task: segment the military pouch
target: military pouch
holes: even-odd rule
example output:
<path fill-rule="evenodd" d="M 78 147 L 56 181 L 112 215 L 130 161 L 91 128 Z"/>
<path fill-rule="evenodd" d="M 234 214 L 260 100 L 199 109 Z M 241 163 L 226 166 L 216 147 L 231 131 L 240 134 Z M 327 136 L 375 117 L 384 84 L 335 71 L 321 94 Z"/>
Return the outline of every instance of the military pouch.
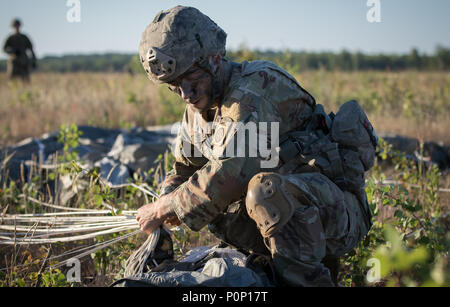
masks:
<path fill-rule="evenodd" d="M 375 153 L 378 140 L 374 130 L 365 113 L 357 102 L 353 100 L 342 105 L 336 115 L 327 115 L 321 105 L 317 105 L 310 123 L 306 131 L 293 131 L 280 138 L 280 159 L 284 164 L 296 157 L 303 155 L 302 162 L 318 170 L 329 178 L 342 189 L 358 193 L 365 183 L 364 177 L 366 172 L 374 165 Z"/>
<path fill-rule="evenodd" d="M 295 139 L 285 138 L 287 139 L 281 140 L 280 141 L 280 146 L 279 157 L 282 163 L 286 163 L 299 156 L 303 151 L 299 142 L 296 142 Z"/>
<path fill-rule="evenodd" d="M 378 139 L 372 126 L 363 110 L 356 100 L 345 102 L 336 114 L 327 115 L 321 105 L 317 105 L 308 127 L 303 131 L 292 131 L 280 137 L 280 159 L 284 164 L 281 169 L 290 161 L 290 164 L 298 162 L 299 166 L 294 170 L 303 169 L 310 171 L 318 171 L 326 176 L 342 190 L 351 192 L 357 195 L 364 194 L 365 178 L 365 173 L 373 166 Z M 371 216 L 367 201 L 361 202 L 362 211 L 370 229 Z"/>
<path fill-rule="evenodd" d="M 356 101 L 352 100 L 342 105 L 334 118 L 330 134 L 333 141 L 338 143 L 342 147 L 350 148 L 357 152 L 365 172 L 373 166 L 375 157 L 375 152 L 378 140 L 374 130 L 365 113 Z"/>

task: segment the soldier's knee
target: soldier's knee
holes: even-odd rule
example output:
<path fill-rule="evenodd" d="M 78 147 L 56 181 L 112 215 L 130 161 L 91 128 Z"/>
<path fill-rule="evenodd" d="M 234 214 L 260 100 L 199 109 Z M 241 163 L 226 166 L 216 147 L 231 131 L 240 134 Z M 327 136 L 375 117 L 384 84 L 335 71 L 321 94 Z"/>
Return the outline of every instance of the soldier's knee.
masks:
<path fill-rule="evenodd" d="M 278 231 L 289 221 L 293 214 L 298 202 L 288 190 L 288 188 L 282 176 L 275 173 L 259 173 L 250 180 L 246 200 L 246 207 L 248 215 L 255 221 L 263 237 L 268 237 L 273 235 Z"/>

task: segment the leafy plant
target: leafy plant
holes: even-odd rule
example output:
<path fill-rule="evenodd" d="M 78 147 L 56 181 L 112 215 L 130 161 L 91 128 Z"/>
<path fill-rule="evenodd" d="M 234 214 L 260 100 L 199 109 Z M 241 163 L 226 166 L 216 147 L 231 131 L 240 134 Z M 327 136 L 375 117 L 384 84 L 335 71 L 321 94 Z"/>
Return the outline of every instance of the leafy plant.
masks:
<path fill-rule="evenodd" d="M 77 125 L 73 124 L 67 126 L 63 124 L 61 127 L 57 137 L 59 143 L 63 144 L 63 155 L 59 157 L 59 162 L 67 162 L 74 161 L 78 160 L 78 153 L 76 149 L 79 144 L 79 138 L 82 134 L 82 131 L 79 131 Z"/>
<path fill-rule="evenodd" d="M 386 176 L 381 170 L 381 165 L 376 166 L 368 181 L 366 189 L 370 205 L 374 218 L 374 225 L 362 243 L 343 260 L 344 273 L 341 275 L 343 284 L 347 286 L 358 286 L 373 285 L 366 279 L 369 269 L 367 264 L 370 259 L 376 259 L 380 264 L 380 280 L 376 285 L 397 286 L 448 286 L 450 281 L 448 267 L 448 254 L 450 239 L 448 232 L 448 216 L 444 214 L 443 207 L 440 203 L 441 198 L 439 193 L 441 174 L 435 165 L 427 166 L 423 162 L 407 159 L 404 154 L 392 150 L 391 146 L 380 140 L 380 156 L 382 160 L 392 159 L 394 165 L 393 184 L 387 185 L 381 184 L 386 180 Z"/>

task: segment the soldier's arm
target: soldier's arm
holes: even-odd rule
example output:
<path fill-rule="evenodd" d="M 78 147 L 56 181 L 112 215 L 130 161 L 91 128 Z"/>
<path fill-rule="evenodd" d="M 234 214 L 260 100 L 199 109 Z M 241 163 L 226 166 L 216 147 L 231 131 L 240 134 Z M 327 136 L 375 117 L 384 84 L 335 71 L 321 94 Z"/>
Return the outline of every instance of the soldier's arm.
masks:
<path fill-rule="evenodd" d="M 179 157 L 173 165 L 173 169 L 167 174 L 167 176 L 161 185 L 161 195 L 165 195 L 172 192 L 182 184 L 188 180 L 200 167 L 192 164 L 191 162 L 184 157 Z"/>
<path fill-rule="evenodd" d="M 185 182 L 197 171 L 207 163 L 207 160 L 203 157 L 191 157 L 191 155 L 187 155 L 183 150 L 183 145 L 182 140 L 186 140 L 185 136 L 189 134 L 187 122 L 188 114 L 187 115 L 188 110 L 186 109 L 180 131 L 177 137 L 176 143 L 173 149 L 173 153 L 175 158 L 175 161 L 173 165 L 173 169 L 167 175 L 161 186 L 161 190 L 160 194 L 165 195 L 169 194 Z"/>
<path fill-rule="evenodd" d="M 259 162 L 257 158 L 229 158 L 224 160 L 208 162 L 203 168 L 190 177 L 188 181 L 179 186 L 170 196 L 172 207 L 179 220 L 193 230 L 198 231 L 211 222 L 233 202 L 238 200 L 244 196 L 247 189 L 247 185 L 249 181 L 255 174 L 259 172 Z"/>
<path fill-rule="evenodd" d="M 31 42 L 27 36 L 25 36 L 26 42 L 27 50 L 29 50 L 31 54 L 31 61 L 33 68 L 36 68 L 36 56 L 34 52 L 33 46 Z"/>
<path fill-rule="evenodd" d="M 36 65 L 37 59 L 33 49 L 30 49 L 30 50 L 32 57 L 32 64 L 35 69 L 36 67 Z"/>
<path fill-rule="evenodd" d="M 172 192 L 185 182 L 200 168 L 207 162 L 204 157 L 194 158 L 188 158 L 183 151 L 180 141 L 183 134 L 183 128 L 177 138 L 177 142 L 173 152 L 176 160 L 171 171 L 162 184 L 160 190 L 160 198 L 156 201 L 140 208 L 136 218 L 142 230 L 149 234 L 153 231 L 154 227 L 160 225 L 157 223 L 165 223 L 174 226 L 180 225 L 178 218 L 171 208 L 172 208 L 171 199 Z"/>
<path fill-rule="evenodd" d="M 10 38 L 8 38 L 4 44 L 3 49 L 4 52 L 8 54 L 13 54 L 15 52 L 11 45 Z"/>
<path fill-rule="evenodd" d="M 242 198 L 245 194 L 247 189 L 247 185 L 251 178 L 260 171 L 260 158 L 236 157 L 226 158 L 226 151 L 224 155 L 217 155 L 221 158 L 213 158 L 200 169 L 193 174 L 190 178 L 169 195 L 172 208 L 179 220 L 196 232 L 211 222 L 232 203 Z M 258 121 L 248 112 L 243 110 L 244 103 L 235 102 L 228 115 L 236 122 Z M 228 143 L 235 141 L 236 131 L 233 132 L 224 139 L 224 145 L 220 148 L 224 149 Z M 250 145 L 246 139 L 245 146 Z"/>

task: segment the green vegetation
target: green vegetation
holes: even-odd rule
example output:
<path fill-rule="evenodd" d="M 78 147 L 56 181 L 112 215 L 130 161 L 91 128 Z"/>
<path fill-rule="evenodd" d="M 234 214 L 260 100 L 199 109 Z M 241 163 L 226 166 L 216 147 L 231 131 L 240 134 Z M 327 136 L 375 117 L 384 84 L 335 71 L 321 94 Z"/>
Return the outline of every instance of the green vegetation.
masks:
<path fill-rule="evenodd" d="M 164 125 L 173 123 L 181 120 L 184 113 L 185 108 L 185 104 L 182 99 L 169 90 L 166 86 L 160 86 L 158 93 L 159 98 L 158 100 L 161 108 L 160 115 L 157 122 L 158 125 Z"/>
<path fill-rule="evenodd" d="M 264 59 L 274 62 L 294 73 L 310 70 L 318 69 L 348 71 L 371 70 L 384 70 L 395 71 L 411 69 L 420 70 L 448 71 L 450 67 L 450 49 L 442 46 L 436 47 L 435 53 L 431 55 L 421 53 L 416 49 L 412 49 L 409 54 L 365 54 L 361 52 L 352 53 L 344 49 L 340 53 L 325 52 L 281 51 L 269 51 L 249 50 L 243 43 L 238 50 L 229 50 L 226 56 L 235 61 Z M 117 72 L 144 73 L 137 54 L 111 54 L 77 55 L 67 55 L 59 57 L 48 56 L 39 60 L 38 72 L 79 72 L 83 71 L 96 72 Z M 0 61 L 0 71 L 6 71 L 6 61 Z"/>
<path fill-rule="evenodd" d="M 347 286 L 449 286 L 448 253 L 450 243 L 449 226 L 447 213 L 449 197 L 441 192 L 443 178 L 437 167 L 427 167 L 423 164 L 410 161 L 381 140 L 379 150 L 383 160 L 389 159 L 393 160 L 393 167 L 387 167 L 383 161 L 379 162 L 369 174 L 366 192 L 373 215 L 374 224 L 368 235 L 357 248 L 341 260 L 340 284 Z M 0 247 L 0 265 L 4 270 L 0 271 L 0 286 L 105 286 L 123 275 L 126 258 L 145 240 L 144 234 L 120 242 L 92 254 L 82 259 L 82 284 L 67 282 L 65 274 L 68 268 L 51 268 L 58 262 L 49 257 L 93 242 L 61 243 L 36 247 Z M 113 190 L 99 179 L 99 171 L 95 169 L 86 174 L 79 165 L 76 156 L 65 156 L 67 165 L 64 169 L 56 167 L 52 177 L 44 170 L 36 169 L 32 182 L 22 182 L 5 181 L 5 171 L 0 170 L 0 206 L 1 212 L 18 213 L 36 213 L 48 211 L 34 202 L 29 201 L 29 197 L 52 203 L 53 199 L 47 192 L 50 186 L 62 176 L 68 175 L 79 180 L 85 179 L 88 184 L 83 186 L 77 186 L 78 194 L 65 205 L 72 207 L 102 209 L 109 207 L 117 208 L 116 215 L 122 210 L 136 209 L 150 201 L 139 189 L 131 185 L 118 190 Z M 183 226 L 173 233 L 176 256 L 180 256 L 188 250 L 198 245 L 210 245 L 219 243 L 206 228 L 197 234 Z M 173 157 L 167 152 L 155 161 L 156 168 L 148 170 L 151 179 L 145 183 L 151 186 L 157 191 L 161 180 L 170 169 Z M 61 127 L 60 140 L 68 152 L 76 144 L 79 133 L 75 125 Z M 374 258 L 379 265 L 380 280 L 368 282 L 367 277 L 374 273 L 371 265 Z M 117 235 L 97 237 L 93 243 L 102 242 L 117 237 Z M 128 181 L 140 185 L 144 183 L 143 178 L 137 175 Z M 388 176 L 398 183 L 394 185 L 381 184 Z"/>
<path fill-rule="evenodd" d="M 318 69 L 346 71 L 385 70 L 389 71 L 412 70 L 438 70 L 447 71 L 450 67 L 450 49 L 442 47 L 438 47 L 433 55 L 420 54 L 418 50 L 414 49 L 408 54 L 399 55 L 395 54 L 366 54 L 359 52 L 354 53 L 344 50 L 339 53 L 323 52 L 319 53 L 286 51 L 282 53 L 264 52 L 260 54 L 256 52 L 257 57 L 269 60 L 274 62 L 294 73 L 304 71 Z"/>
<path fill-rule="evenodd" d="M 82 168 L 75 150 L 80 134 L 76 125 L 62 125 L 57 138 L 63 145 L 62 153 L 51 171 L 47 169 L 41 169 L 38 164 L 30 171 L 34 173 L 31 183 L 24 178 L 17 182 L 9 180 L 4 169 L 7 157 L 0 166 L 0 213 L 20 214 L 27 213 L 45 213 L 53 210 L 38 204 L 42 202 L 57 204 L 53 189 L 63 177 L 68 176 L 73 180 L 73 188 L 77 188 L 77 193 L 63 206 L 90 209 L 102 209 L 115 208 L 114 214 L 119 214 L 123 210 L 136 209 L 150 201 L 141 191 L 130 185 L 120 189 L 113 190 L 100 179 L 99 170 L 95 168 L 87 173 Z M 90 244 L 103 242 L 119 236 L 115 235 L 97 237 L 93 240 L 37 246 L 0 246 L 0 286 L 35 286 L 50 287 L 83 285 L 88 286 L 105 286 L 123 274 L 125 262 L 129 256 L 144 240 L 144 235 L 133 237 L 120 242 L 109 248 L 100 250 L 81 259 L 82 263 L 82 284 L 69 284 L 65 278 L 69 267 L 54 268 L 58 261 L 52 257 L 61 253 Z M 166 170 L 162 167 L 164 158 L 162 155 L 156 162 L 158 166 L 156 172 L 164 177 Z M 142 184 L 142 178 L 136 175 L 129 179 L 130 183 Z M 151 180 L 150 184 L 157 186 L 158 182 Z M 147 173 L 152 174 L 156 169 L 149 169 Z"/>
<path fill-rule="evenodd" d="M 82 134 L 82 132 L 78 130 L 78 128 L 75 124 L 71 124 L 68 128 L 64 123 L 61 127 L 57 137 L 59 143 L 63 144 L 63 155 L 59 157 L 60 162 L 68 162 L 73 161 L 78 159 L 78 153 L 75 149 L 79 144 L 79 138 Z"/>
<path fill-rule="evenodd" d="M 448 268 L 448 254 L 450 243 L 448 207 L 449 197 L 441 192 L 442 175 L 436 166 L 427 167 L 421 162 L 417 163 L 407 159 L 402 153 L 395 151 L 381 139 L 379 150 L 383 153 L 382 159 L 393 159 L 394 168 L 387 170 L 397 184 L 391 185 L 381 185 L 387 176 L 382 167 L 383 163 L 378 165 L 371 171 L 366 190 L 368 198 L 374 217 L 374 225 L 364 241 L 342 261 L 344 271 L 341 275 L 341 280 L 345 286 L 363 286 L 367 285 L 384 286 L 450 286 L 450 272 Z M 370 259 L 375 259 L 379 264 L 380 281 L 376 282 L 368 282 L 366 278 L 371 268 Z"/>

